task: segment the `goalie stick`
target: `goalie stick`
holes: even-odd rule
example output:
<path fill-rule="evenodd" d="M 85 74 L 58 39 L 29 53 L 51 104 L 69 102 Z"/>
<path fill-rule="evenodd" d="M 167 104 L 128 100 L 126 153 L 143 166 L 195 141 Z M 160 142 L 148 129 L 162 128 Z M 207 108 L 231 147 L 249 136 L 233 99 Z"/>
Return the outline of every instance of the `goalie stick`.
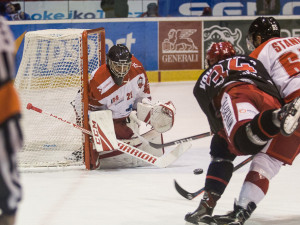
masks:
<path fill-rule="evenodd" d="M 193 199 L 204 192 L 204 187 L 197 191 L 193 193 L 187 191 L 180 186 L 174 178 L 174 180 L 175 188 L 180 195 L 189 200 L 191 200 Z M 245 165 L 249 162 L 254 158 L 254 155 L 252 155 L 234 167 L 233 172 L 237 171 L 239 169 Z"/>
<path fill-rule="evenodd" d="M 207 132 L 205 133 L 204 133 L 196 135 L 183 138 L 179 139 L 169 142 L 161 144 L 157 144 L 155 143 L 149 142 L 150 146 L 154 148 L 159 148 L 171 146 L 173 145 L 182 143 L 187 142 L 194 140 L 199 139 L 213 135 L 212 134 L 211 132 Z"/>
<path fill-rule="evenodd" d="M 128 154 L 143 161 L 158 167 L 162 168 L 166 167 L 171 164 L 175 161 L 186 151 L 191 147 L 191 143 L 182 143 L 180 144 L 175 148 L 169 152 L 159 157 L 157 157 L 153 155 L 135 147 L 129 145 L 121 141 L 117 140 L 118 144 L 118 150 L 126 154 Z M 57 119 L 75 128 L 80 130 L 84 133 L 93 136 L 93 133 L 89 130 L 70 122 L 51 113 L 46 112 L 41 109 L 34 106 L 30 103 L 29 104 L 28 102 L 27 107 L 28 110 L 32 110 L 37 112 Z"/>

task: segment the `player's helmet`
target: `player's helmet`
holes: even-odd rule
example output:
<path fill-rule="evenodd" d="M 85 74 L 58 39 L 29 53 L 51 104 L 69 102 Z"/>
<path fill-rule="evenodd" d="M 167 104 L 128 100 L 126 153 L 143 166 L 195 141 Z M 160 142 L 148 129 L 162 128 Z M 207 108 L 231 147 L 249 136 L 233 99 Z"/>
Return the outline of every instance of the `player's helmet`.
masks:
<path fill-rule="evenodd" d="M 260 45 L 255 41 L 257 36 L 261 36 L 262 40 L 260 44 L 274 37 L 280 37 L 280 26 L 278 22 L 275 18 L 271 17 L 257 17 L 252 23 L 249 28 L 247 38 L 247 46 L 250 51 L 252 51 L 257 47 Z"/>
<path fill-rule="evenodd" d="M 129 71 L 131 66 L 131 61 L 132 55 L 126 46 L 121 44 L 118 44 L 111 47 L 107 55 L 107 64 L 112 76 L 112 77 L 117 85 L 121 85 L 125 76 Z"/>
<path fill-rule="evenodd" d="M 235 49 L 234 48 L 230 42 L 217 42 L 219 43 L 214 43 L 212 44 L 207 52 L 206 56 L 206 60 L 209 67 L 210 66 L 221 60 L 223 60 L 230 57 L 235 55 L 236 53 Z"/>

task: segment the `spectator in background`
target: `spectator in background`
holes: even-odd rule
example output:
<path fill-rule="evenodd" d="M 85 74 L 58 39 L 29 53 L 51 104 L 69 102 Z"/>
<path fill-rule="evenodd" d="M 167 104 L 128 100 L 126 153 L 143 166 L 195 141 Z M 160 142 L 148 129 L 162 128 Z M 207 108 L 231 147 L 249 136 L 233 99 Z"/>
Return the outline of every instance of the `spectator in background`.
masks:
<path fill-rule="evenodd" d="M 143 17 L 157 17 L 159 16 L 158 11 L 158 7 L 156 3 L 149 3 L 147 6 L 147 11 L 140 16 Z"/>
<path fill-rule="evenodd" d="M 278 15 L 280 12 L 280 0 L 256 0 L 256 15 Z"/>
<path fill-rule="evenodd" d="M 114 6 L 114 0 L 103 0 L 101 1 L 101 5 L 100 5 L 102 10 L 105 12 L 105 18 L 113 18 L 115 17 Z"/>
<path fill-rule="evenodd" d="M 102 0 L 100 5 L 102 9 L 105 13 L 105 18 L 123 18 L 128 17 L 129 10 L 128 1 L 129 0 Z"/>
<path fill-rule="evenodd" d="M 205 7 L 203 10 L 202 16 L 212 16 L 212 11 L 210 7 Z"/>
<path fill-rule="evenodd" d="M 0 3 L 0 15 L 4 16 L 5 12 L 5 4 L 7 3 L 1 2 Z"/>
<path fill-rule="evenodd" d="M 22 10 L 21 12 L 21 7 L 19 3 L 14 4 L 9 2 L 5 4 L 5 15 L 4 15 L 6 19 L 11 21 L 12 20 L 30 20 L 30 16 L 24 12 Z"/>

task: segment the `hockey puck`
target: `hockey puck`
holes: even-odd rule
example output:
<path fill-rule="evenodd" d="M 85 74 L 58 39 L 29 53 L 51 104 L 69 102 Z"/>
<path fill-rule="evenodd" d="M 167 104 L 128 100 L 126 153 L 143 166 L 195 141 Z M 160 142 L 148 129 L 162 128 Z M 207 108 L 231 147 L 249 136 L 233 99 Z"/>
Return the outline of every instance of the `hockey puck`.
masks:
<path fill-rule="evenodd" d="M 198 168 L 193 171 L 195 175 L 198 175 L 203 173 L 203 169 L 199 168 Z"/>

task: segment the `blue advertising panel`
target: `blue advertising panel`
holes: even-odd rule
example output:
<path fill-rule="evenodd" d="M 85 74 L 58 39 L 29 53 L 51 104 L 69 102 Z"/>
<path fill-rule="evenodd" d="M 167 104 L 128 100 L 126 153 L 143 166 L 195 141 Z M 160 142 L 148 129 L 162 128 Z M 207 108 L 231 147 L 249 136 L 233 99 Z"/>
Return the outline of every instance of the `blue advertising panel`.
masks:
<path fill-rule="evenodd" d="M 256 0 L 213 0 L 209 1 L 203 0 L 159 0 L 159 14 L 162 16 L 201 16 L 205 7 L 210 7 L 212 10 L 212 16 L 252 16 L 256 15 Z M 280 0 L 280 15 L 300 15 L 300 1 L 286 0 Z"/>
<path fill-rule="evenodd" d="M 10 23 L 10 26 L 14 35 L 15 39 L 17 39 L 27 32 L 32 31 L 48 29 L 65 29 L 69 28 L 86 29 L 94 29 L 100 27 L 104 27 L 106 34 L 106 52 L 112 45 L 117 44 L 125 44 L 129 49 L 143 64 L 146 70 L 158 70 L 158 64 L 157 60 L 158 56 L 158 49 L 152 46 L 158 46 L 158 28 L 157 22 L 152 22 L 150 21 L 146 22 L 142 21 L 136 22 L 110 22 L 104 23 L 94 22 L 90 22 L 92 21 L 84 23 L 46 23 L 36 24 L 32 23 L 28 24 L 20 24 Z M 20 64 L 23 52 L 24 40 L 23 40 L 17 52 L 17 69 Z"/>

